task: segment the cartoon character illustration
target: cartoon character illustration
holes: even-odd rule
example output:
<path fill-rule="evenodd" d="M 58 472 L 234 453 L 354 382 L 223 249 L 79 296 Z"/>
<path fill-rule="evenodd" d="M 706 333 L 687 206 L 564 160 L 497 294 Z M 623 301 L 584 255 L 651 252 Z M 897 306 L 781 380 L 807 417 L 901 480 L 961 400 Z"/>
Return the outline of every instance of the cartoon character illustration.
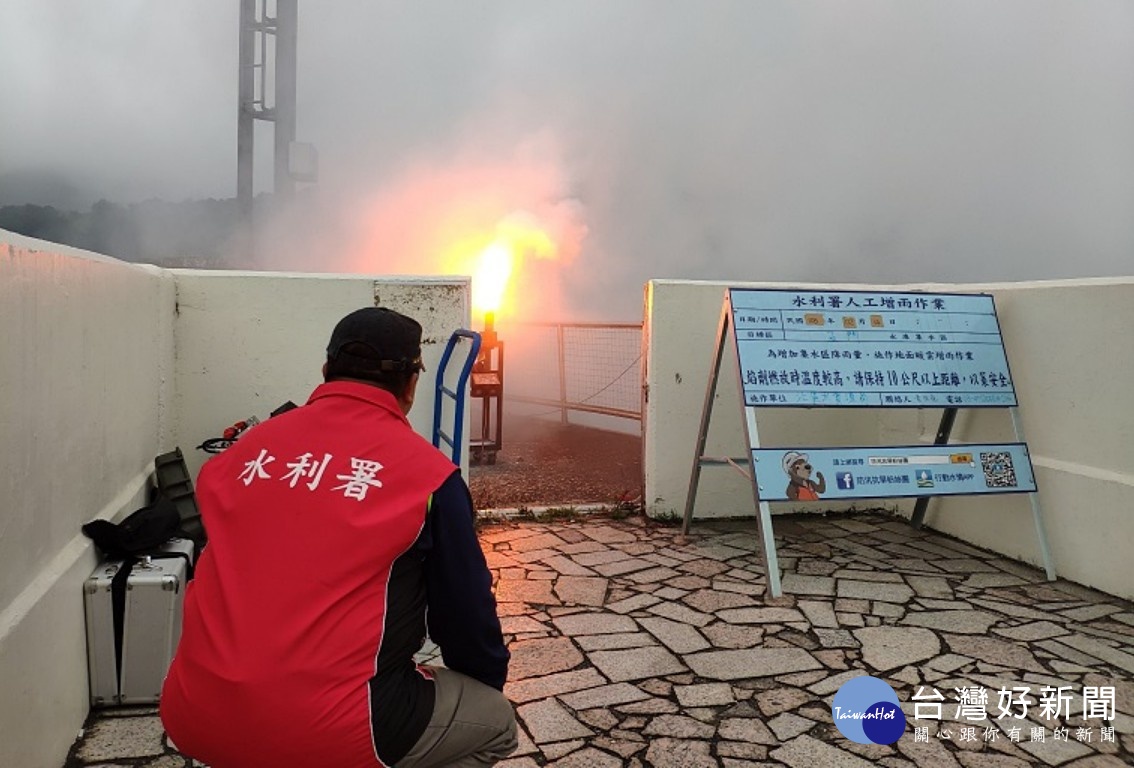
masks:
<path fill-rule="evenodd" d="M 817 482 L 811 479 L 813 469 L 808 460 L 808 454 L 795 451 L 788 451 L 782 459 L 782 466 L 790 481 L 785 493 L 792 501 L 812 501 L 819 500 L 821 494 L 825 492 L 826 488 L 825 480 L 822 472 L 815 472 Z"/>

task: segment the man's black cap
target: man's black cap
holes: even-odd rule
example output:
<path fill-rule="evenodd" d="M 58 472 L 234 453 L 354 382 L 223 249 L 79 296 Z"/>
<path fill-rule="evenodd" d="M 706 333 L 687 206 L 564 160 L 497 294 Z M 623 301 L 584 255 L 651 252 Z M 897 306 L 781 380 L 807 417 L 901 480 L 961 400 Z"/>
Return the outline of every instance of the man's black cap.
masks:
<path fill-rule="evenodd" d="M 422 327 L 416 320 L 389 309 L 378 307 L 367 307 L 352 312 L 339 321 L 332 333 L 327 349 L 328 360 L 348 359 L 352 366 L 378 373 L 424 371 L 421 359 L 421 345 Z"/>

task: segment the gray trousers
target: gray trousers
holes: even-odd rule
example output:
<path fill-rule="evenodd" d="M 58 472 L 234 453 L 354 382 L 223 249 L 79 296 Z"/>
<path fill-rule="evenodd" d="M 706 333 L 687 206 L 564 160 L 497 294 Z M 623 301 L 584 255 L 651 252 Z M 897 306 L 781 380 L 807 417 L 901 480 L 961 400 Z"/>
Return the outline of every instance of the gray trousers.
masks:
<path fill-rule="evenodd" d="M 432 717 L 423 734 L 405 757 L 397 763 L 396 768 L 481 768 L 494 765 L 512 753 L 517 748 L 517 726 L 512 706 L 502 693 L 465 675 L 441 667 L 428 667 L 435 679 L 435 703 Z"/>

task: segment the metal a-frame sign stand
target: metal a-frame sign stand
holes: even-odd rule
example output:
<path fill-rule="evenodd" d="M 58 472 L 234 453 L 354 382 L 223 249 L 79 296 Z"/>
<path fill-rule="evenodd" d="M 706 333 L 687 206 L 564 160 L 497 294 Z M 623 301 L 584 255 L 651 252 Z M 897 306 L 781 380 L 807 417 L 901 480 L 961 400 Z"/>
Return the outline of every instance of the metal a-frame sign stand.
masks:
<path fill-rule="evenodd" d="M 726 290 L 719 322 L 707 387 L 703 404 L 683 519 L 682 536 L 687 535 L 692 519 L 702 466 L 730 466 L 748 480 L 758 517 L 759 536 L 761 541 L 768 589 L 773 598 L 782 596 L 782 587 L 770 506 L 761 496 L 756 469 L 756 452 L 761 448 L 755 406 L 744 401 L 745 390 L 737 340 L 737 333 L 730 291 Z M 704 455 L 725 349 L 732 349 L 733 369 L 744 412 L 742 423 L 747 450 L 744 457 Z M 1042 520 L 1038 493 L 1032 490 L 1029 494 L 1036 533 L 1047 578 L 1053 582 L 1056 576 Z M 947 446 L 958 408 L 946 406 L 933 446 Z M 922 526 L 930 497 L 942 494 L 918 493 L 911 524 L 915 529 Z M 1008 407 L 1016 439 L 1025 451 L 1023 429 L 1017 406 L 1013 404 Z M 970 446 L 957 444 L 957 450 Z"/>
<path fill-rule="evenodd" d="M 691 522 L 702 467 L 706 465 L 726 465 L 735 469 L 749 481 L 755 507 L 758 511 L 759 533 L 764 555 L 765 572 L 768 588 L 774 598 L 782 595 L 780 572 L 769 503 L 761 500 L 757 484 L 752 449 L 760 446 L 754 406 L 744 405 L 743 431 L 748 450 L 743 458 L 712 456 L 705 456 L 705 448 L 721 366 L 726 347 L 732 349 L 732 355 L 736 358 L 737 350 L 730 298 L 726 293 L 718 326 L 717 337 L 700 422 L 689 488 L 683 517 L 682 536 L 687 535 Z M 737 379 L 738 391 L 743 392 L 739 362 L 737 358 L 733 369 Z"/>

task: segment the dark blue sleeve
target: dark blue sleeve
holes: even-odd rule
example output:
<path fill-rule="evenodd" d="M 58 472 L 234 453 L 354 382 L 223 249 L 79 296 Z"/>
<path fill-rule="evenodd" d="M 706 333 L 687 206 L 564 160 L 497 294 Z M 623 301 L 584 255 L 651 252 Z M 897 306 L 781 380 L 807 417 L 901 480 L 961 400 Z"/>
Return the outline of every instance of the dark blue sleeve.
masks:
<path fill-rule="evenodd" d="M 502 691 L 507 675 L 509 653 L 504 645 L 488 568 L 474 529 L 474 515 L 470 493 L 460 473 L 456 470 L 433 495 L 425 526 L 425 573 L 428 605 L 427 620 L 430 638 L 440 647 L 446 667 L 469 676 Z"/>

